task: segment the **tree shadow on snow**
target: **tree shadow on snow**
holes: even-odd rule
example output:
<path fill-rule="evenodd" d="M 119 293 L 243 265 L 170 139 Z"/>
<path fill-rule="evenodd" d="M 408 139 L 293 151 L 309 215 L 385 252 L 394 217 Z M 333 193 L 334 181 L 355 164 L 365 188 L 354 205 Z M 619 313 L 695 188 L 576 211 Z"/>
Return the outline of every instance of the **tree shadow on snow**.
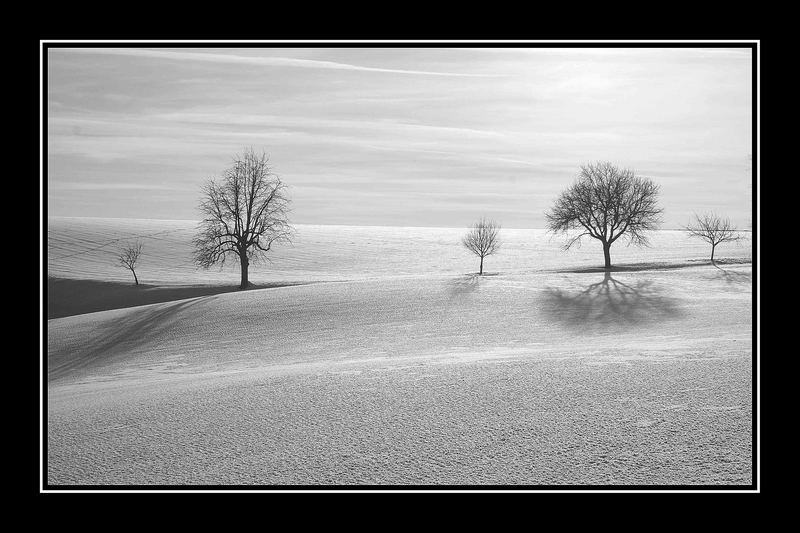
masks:
<path fill-rule="evenodd" d="M 602 280 L 592 284 L 580 291 L 574 292 L 551 288 L 546 289 L 543 302 L 544 312 L 554 319 L 572 326 L 580 327 L 626 325 L 666 320 L 679 317 L 682 313 L 678 299 L 664 295 L 661 290 L 650 281 L 641 280 L 632 285 L 613 278 L 610 272 L 606 271 Z"/>
<path fill-rule="evenodd" d="M 721 279 L 730 284 L 747 284 L 752 283 L 752 272 L 742 272 L 734 270 L 724 269 L 719 266 L 715 263 L 712 263 L 718 272 L 714 279 Z"/>
<path fill-rule="evenodd" d="M 500 272 L 485 272 L 482 274 L 474 273 L 457 276 L 448 280 L 446 285 L 448 294 L 452 297 L 471 293 L 477 289 L 485 278 L 489 277 L 498 276 Z"/>
<path fill-rule="evenodd" d="M 477 274 L 468 274 L 464 275 L 458 276 L 447 281 L 447 292 L 452 297 L 465 294 L 469 294 L 477 289 L 481 280 L 481 276 Z"/>
<path fill-rule="evenodd" d="M 108 364 L 116 360 L 118 353 L 125 353 L 126 348 L 148 342 L 157 337 L 158 332 L 169 328 L 169 323 L 180 311 L 197 304 L 200 299 L 189 299 L 173 302 L 168 302 L 155 307 L 143 307 L 121 317 L 114 321 L 113 325 L 97 345 L 84 345 L 82 350 L 66 353 L 48 354 L 48 382 L 87 371 L 91 368 Z"/>

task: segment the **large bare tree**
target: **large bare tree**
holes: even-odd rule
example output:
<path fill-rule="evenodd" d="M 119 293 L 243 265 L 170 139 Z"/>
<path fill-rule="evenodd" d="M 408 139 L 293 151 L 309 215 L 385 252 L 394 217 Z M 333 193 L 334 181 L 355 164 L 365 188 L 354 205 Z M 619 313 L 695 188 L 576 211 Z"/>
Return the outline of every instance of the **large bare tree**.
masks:
<path fill-rule="evenodd" d="M 223 173 L 219 181 L 211 179 L 204 187 L 200 209 L 204 217 L 200 225 L 199 231 L 193 242 L 195 248 L 194 259 L 199 266 L 206 268 L 216 264 L 223 265 L 228 256 L 237 256 L 241 269 L 240 289 L 245 289 L 249 286 L 248 269 L 251 262 L 261 258 L 269 260 L 266 255 L 274 243 L 291 240 L 292 228 L 287 220 L 289 200 L 286 195 L 286 187 L 277 175 L 272 173 L 266 153 L 258 154 L 251 149 L 247 149 L 240 155 L 235 156 L 233 165 Z"/>
<path fill-rule="evenodd" d="M 728 218 L 723 218 L 713 213 L 707 213 L 702 216 L 695 214 L 695 221 L 686 226 L 686 230 L 689 234 L 689 236 L 699 238 L 711 244 L 711 262 L 714 263 L 714 255 L 716 246 L 725 242 L 734 242 L 738 241 L 742 238 L 738 231 Z"/>
<path fill-rule="evenodd" d="M 480 257 L 480 267 L 479 274 L 482 275 L 484 258 L 495 253 L 499 250 L 501 243 L 499 236 L 501 227 L 493 221 L 482 218 L 472 226 L 467 234 L 462 239 L 463 246 L 476 255 Z"/>
<path fill-rule="evenodd" d="M 119 265 L 128 269 L 132 272 L 135 280 L 135 285 L 138 285 L 138 278 L 135 271 L 136 264 L 141 254 L 143 246 L 141 242 L 137 240 L 137 242 L 124 245 L 118 252 L 117 257 Z"/>
<path fill-rule="evenodd" d="M 558 197 L 550 211 L 546 215 L 548 231 L 570 235 L 563 249 L 568 249 L 581 241 L 582 237 L 588 236 L 601 242 L 603 249 L 606 270 L 611 268 L 610 246 L 623 236 L 630 244 L 646 246 L 650 244 L 645 233 L 658 227 L 663 210 L 657 206 L 659 186 L 650 179 L 637 176 L 633 171 L 618 167 L 608 162 L 598 162 L 583 165 L 576 181 Z"/>

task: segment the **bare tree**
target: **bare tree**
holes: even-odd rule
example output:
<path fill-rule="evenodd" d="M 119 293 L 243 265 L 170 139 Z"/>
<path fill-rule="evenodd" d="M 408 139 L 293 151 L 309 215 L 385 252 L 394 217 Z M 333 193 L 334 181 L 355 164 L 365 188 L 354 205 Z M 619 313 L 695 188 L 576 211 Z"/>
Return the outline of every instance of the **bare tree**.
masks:
<path fill-rule="evenodd" d="M 261 258 L 269 260 L 266 254 L 276 242 L 290 242 L 292 230 L 287 218 L 289 201 L 285 193 L 286 185 L 271 171 L 266 153 L 257 154 L 251 149 L 246 149 L 243 154 L 235 156 L 233 165 L 224 172 L 219 182 L 210 179 L 205 187 L 200 209 L 204 217 L 200 225 L 198 234 L 193 242 L 195 248 L 194 259 L 199 266 L 207 268 L 215 264 L 223 265 L 228 256 L 233 255 L 239 259 L 241 270 L 240 288 L 245 289 L 249 286 L 248 269 L 251 262 Z"/>
<path fill-rule="evenodd" d="M 717 245 L 726 242 L 734 242 L 738 241 L 742 238 L 738 231 L 728 218 L 722 218 L 713 213 L 706 213 L 702 217 L 696 214 L 694 222 L 686 226 L 686 230 L 689 234 L 689 236 L 699 238 L 707 242 L 712 245 L 710 261 L 714 263 L 714 253 Z"/>
<path fill-rule="evenodd" d="M 493 221 L 482 218 L 474 224 L 466 235 L 462 239 L 462 244 L 471 252 L 480 257 L 480 269 L 479 274 L 482 275 L 483 271 L 483 267 L 484 257 L 491 255 L 499 250 L 501 243 L 499 236 L 500 226 Z"/>
<path fill-rule="evenodd" d="M 663 210 L 657 206 L 659 186 L 650 179 L 636 176 L 633 171 L 615 166 L 607 161 L 583 165 L 576 181 L 558 197 L 550 211 L 546 213 L 547 227 L 550 232 L 569 234 L 575 230 L 580 232 L 570 237 L 563 248 L 568 249 L 576 244 L 580 245 L 581 237 L 588 236 L 602 242 L 606 270 L 611 267 L 610 246 L 622 236 L 631 244 L 646 246 L 650 244 L 644 232 L 657 229 Z"/>
<path fill-rule="evenodd" d="M 130 270 L 133 274 L 135 281 L 135 283 L 138 287 L 138 278 L 135 271 L 135 266 L 141 254 L 143 245 L 139 240 L 135 243 L 130 243 L 122 247 L 117 254 L 117 258 L 120 266 L 122 266 Z"/>

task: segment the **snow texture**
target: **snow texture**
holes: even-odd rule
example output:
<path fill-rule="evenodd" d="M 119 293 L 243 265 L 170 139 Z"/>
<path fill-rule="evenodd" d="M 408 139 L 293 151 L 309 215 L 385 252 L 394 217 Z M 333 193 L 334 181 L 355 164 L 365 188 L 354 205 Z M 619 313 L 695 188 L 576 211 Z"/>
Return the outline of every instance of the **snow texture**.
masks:
<path fill-rule="evenodd" d="M 504 230 L 507 247 L 487 262 L 488 276 L 475 276 L 475 260 L 457 246 L 460 230 L 429 228 L 361 228 L 308 226 L 300 228 L 302 239 L 259 272 L 260 281 L 328 281 L 221 294 L 52 319 L 47 325 L 47 479 L 49 484 L 470 485 L 748 485 L 752 483 L 752 284 L 749 246 L 721 248 L 718 256 L 736 260 L 710 266 L 704 248 L 689 244 L 677 231 L 657 235 L 654 250 L 612 249 L 612 259 L 629 269 L 610 273 L 591 271 L 603 262 L 599 245 L 567 253 L 537 230 Z M 151 234 L 174 223 L 170 239 L 185 239 L 186 222 L 50 219 L 49 275 L 109 281 L 120 273 L 97 258 L 121 236 Z M 161 245 L 173 255 L 150 258 L 149 283 L 236 281 L 235 271 L 194 272 L 177 240 Z"/>

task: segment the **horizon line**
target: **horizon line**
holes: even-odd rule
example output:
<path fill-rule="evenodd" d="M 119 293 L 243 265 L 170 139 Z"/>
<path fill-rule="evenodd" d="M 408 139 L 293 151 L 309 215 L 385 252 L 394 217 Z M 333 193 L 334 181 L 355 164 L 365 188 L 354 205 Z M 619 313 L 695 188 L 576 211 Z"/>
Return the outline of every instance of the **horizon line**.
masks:
<path fill-rule="evenodd" d="M 296 222 L 290 225 L 305 226 L 332 226 L 355 227 L 396 228 L 428 228 L 451 229 L 471 229 L 467 226 L 450 226 L 430 225 L 426 226 L 412 225 L 384 224 L 358 224 L 336 223 L 318 223 Z M 200 223 L 200 219 L 182 219 L 148 218 L 114 217 L 92 216 L 56 215 L 47 214 L 47 218 L 91 219 L 110 220 L 149 221 L 178 222 L 187 222 Z M 523 227 L 503 226 L 501 223 L 501 229 L 526 230 L 543 230 L 547 231 L 547 228 L 539 227 Z M 650 231 L 685 231 L 685 228 L 679 227 L 673 228 L 661 228 Z M 735 231 L 744 232 L 752 232 L 752 229 L 738 229 Z"/>

